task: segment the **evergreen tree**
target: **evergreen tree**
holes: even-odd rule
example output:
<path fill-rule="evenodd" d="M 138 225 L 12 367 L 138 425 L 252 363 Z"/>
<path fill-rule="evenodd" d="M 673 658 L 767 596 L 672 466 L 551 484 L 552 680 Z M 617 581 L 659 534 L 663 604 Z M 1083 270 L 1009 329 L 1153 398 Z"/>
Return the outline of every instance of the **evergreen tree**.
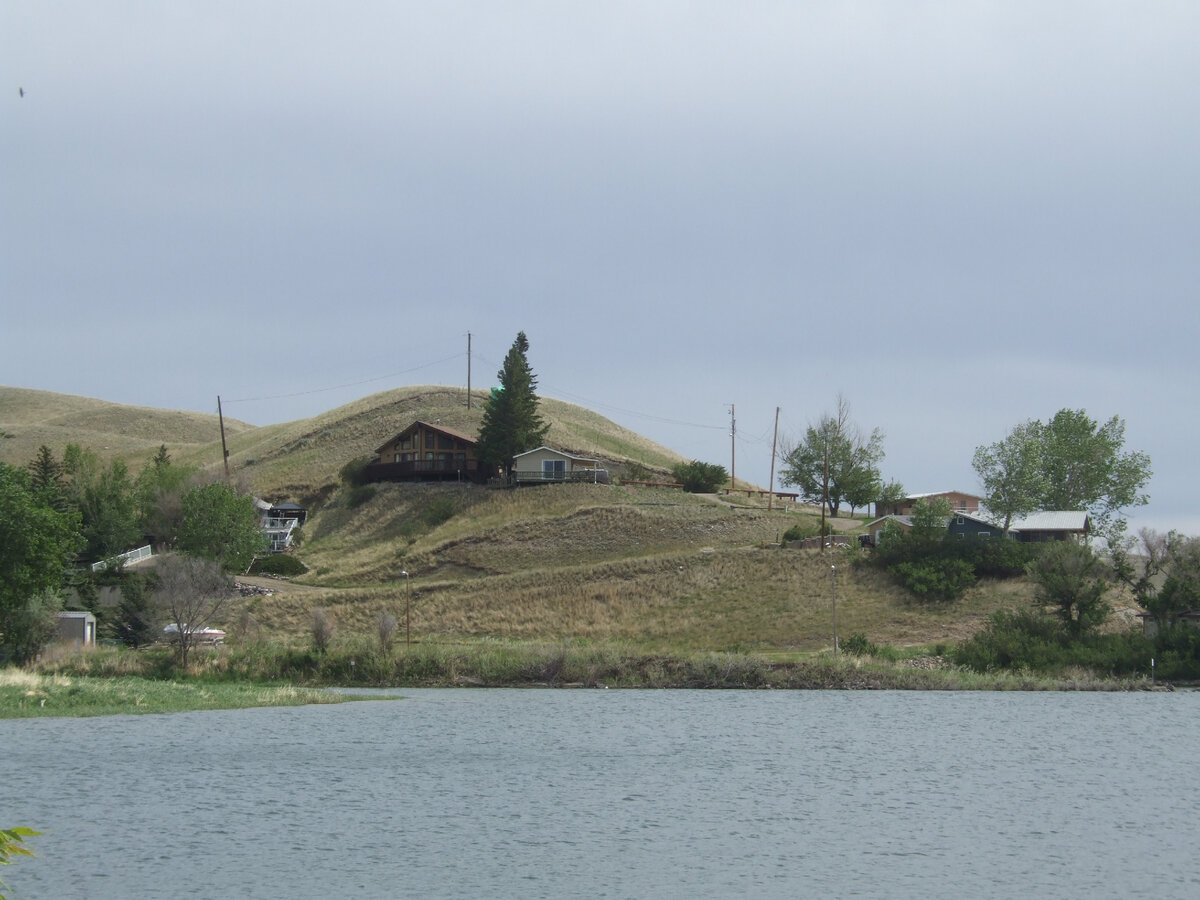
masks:
<path fill-rule="evenodd" d="M 108 632 L 126 646 L 137 648 L 154 642 L 157 635 L 154 625 L 154 612 L 151 602 L 151 590 L 146 576 L 136 572 L 129 572 L 121 584 L 121 599 Z"/>
<path fill-rule="evenodd" d="M 65 512 L 69 507 L 66 495 L 66 483 L 64 479 L 64 467 L 55 457 L 51 448 L 43 444 L 38 449 L 37 454 L 27 467 L 30 474 L 30 482 L 33 489 L 39 496 L 43 504 L 49 506 L 59 512 Z"/>
<path fill-rule="evenodd" d="M 500 387 L 494 390 L 484 407 L 477 448 L 481 461 L 488 466 L 502 467 L 506 475 L 511 474 L 514 455 L 534 449 L 542 443 L 548 428 L 538 411 L 538 398 L 535 392 L 536 380 L 526 356 L 530 345 L 523 330 L 518 335 L 506 356 L 502 368 L 498 373 Z"/>

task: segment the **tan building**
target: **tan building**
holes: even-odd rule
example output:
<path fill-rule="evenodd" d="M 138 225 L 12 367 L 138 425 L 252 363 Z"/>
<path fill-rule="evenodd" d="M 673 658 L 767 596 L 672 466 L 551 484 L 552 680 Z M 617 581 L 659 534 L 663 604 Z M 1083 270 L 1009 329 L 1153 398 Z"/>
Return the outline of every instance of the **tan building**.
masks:
<path fill-rule="evenodd" d="M 930 501 L 941 498 L 946 499 L 950 504 L 952 512 L 978 513 L 984 498 L 963 492 L 953 490 L 951 491 L 935 492 L 910 495 L 890 504 L 876 504 L 876 516 L 881 517 L 890 515 L 907 516 L 912 514 L 914 506 L 918 500 Z"/>

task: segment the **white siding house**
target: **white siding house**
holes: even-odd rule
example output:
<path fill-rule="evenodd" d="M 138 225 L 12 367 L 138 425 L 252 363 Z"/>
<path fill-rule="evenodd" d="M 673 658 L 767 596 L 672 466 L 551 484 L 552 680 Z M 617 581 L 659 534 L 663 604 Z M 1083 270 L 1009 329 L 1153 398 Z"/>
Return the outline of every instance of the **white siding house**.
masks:
<path fill-rule="evenodd" d="M 608 472 L 600 467 L 599 459 L 581 457 L 545 446 L 514 456 L 513 481 L 518 484 L 576 482 L 610 483 Z"/>

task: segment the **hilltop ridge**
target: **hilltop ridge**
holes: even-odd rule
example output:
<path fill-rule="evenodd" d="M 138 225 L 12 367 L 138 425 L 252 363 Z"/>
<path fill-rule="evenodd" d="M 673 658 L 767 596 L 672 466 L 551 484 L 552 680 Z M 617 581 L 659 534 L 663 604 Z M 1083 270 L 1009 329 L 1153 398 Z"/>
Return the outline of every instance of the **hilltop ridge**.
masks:
<path fill-rule="evenodd" d="M 472 435 L 478 431 L 487 392 L 473 390 L 469 408 L 465 388 L 423 385 L 396 388 L 373 394 L 308 418 L 258 427 L 225 415 L 225 434 L 233 472 L 259 493 L 277 500 L 310 501 L 325 495 L 337 485 L 338 471 L 349 461 L 373 454 L 376 448 L 417 419 L 438 423 Z M 54 392 L 0 386 L 0 461 L 25 466 L 43 443 L 60 454 L 68 442 L 88 446 L 103 459 L 122 458 L 135 468 L 143 464 L 164 443 L 178 462 L 201 467 L 218 467 L 221 460 L 221 428 L 216 414 L 140 407 Z M 547 442 L 565 451 L 598 457 L 619 471 L 631 463 L 664 472 L 684 457 L 581 406 L 541 397 L 540 409 L 549 426 Z"/>

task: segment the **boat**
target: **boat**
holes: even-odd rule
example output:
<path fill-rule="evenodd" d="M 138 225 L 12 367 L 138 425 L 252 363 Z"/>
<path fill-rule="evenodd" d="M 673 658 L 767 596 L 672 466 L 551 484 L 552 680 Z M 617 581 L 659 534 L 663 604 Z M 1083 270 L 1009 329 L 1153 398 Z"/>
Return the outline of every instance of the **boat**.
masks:
<path fill-rule="evenodd" d="M 221 644 L 226 636 L 226 632 L 220 629 L 208 627 L 202 628 L 189 628 L 185 622 L 183 627 L 192 643 Z M 172 623 L 164 627 L 163 632 L 166 639 L 171 642 L 178 642 L 180 635 L 180 628 L 178 624 Z"/>

